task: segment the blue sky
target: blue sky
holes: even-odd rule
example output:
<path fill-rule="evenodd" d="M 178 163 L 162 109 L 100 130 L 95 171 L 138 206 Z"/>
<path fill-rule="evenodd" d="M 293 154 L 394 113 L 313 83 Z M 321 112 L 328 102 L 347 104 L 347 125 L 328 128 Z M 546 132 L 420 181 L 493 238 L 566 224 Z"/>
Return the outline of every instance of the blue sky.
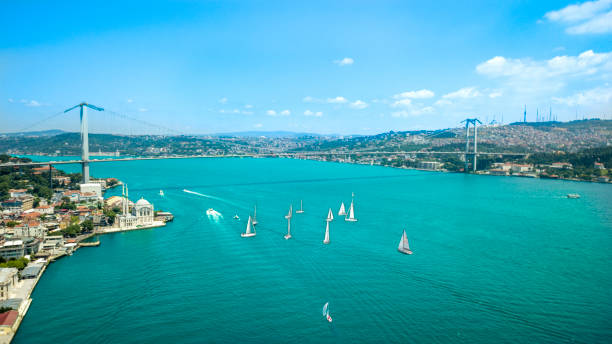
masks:
<path fill-rule="evenodd" d="M 170 2 L 58 1 L 50 2 L 28 1 L 2 2 L 0 18 L 0 131 L 55 129 L 78 130 L 77 112 L 38 122 L 84 100 L 111 110 L 116 114 L 91 114 L 92 132 L 163 133 L 161 129 L 121 119 L 128 116 L 182 133 L 207 133 L 254 130 L 283 130 L 325 133 L 360 134 L 397 130 L 455 127 L 463 118 L 477 116 L 482 120 L 519 121 L 526 103 L 529 119 L 534 120 L 536 109 L 547 112 L 551 109 L 563 121 L 580 115 L 612 118 L 612 0 L 579 2 L 561 1 L 473 1 L 468 5 L 452 1 L 310 1 L 301 3 L 290 1 L 174 1 Z"/>

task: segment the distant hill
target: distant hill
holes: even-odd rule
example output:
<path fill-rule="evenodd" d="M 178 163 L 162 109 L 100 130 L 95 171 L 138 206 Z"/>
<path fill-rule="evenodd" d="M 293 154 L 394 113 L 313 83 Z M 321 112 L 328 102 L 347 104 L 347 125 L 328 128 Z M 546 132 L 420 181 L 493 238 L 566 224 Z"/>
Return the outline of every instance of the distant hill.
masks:
<path fill-rule="evenodd" d="M 0 136 L 28 136 L 32 137 L 39 136 L 37 137 L 44 136 L 55 136 L 61 134 L 66 133 L 65 131 L 58 129 L 50 129 L 52 130 L 34 131 L 25 132 L 9 133 L 1 133 Z"/>
<path fill-rule="evenodd" d="M 218 133 L 207 135 L 197 135 L 200 136 L 227 137 L 262 137 L 262 136 L 270 138 L 294 138 L 307 136 L 310 137 L 336 137 L 341 135 L 335 134 L 331 134 L 327 135 L 314 133 L 294 132 L 286 131 L 244 131 L 242 132 L 236 132 Z"/>

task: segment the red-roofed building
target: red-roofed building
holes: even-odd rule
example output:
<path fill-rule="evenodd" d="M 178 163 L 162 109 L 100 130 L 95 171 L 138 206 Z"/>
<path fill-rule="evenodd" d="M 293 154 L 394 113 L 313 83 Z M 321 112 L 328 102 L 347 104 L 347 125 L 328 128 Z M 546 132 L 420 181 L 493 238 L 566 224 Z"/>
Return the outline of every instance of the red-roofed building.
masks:
<path fill-rule="evenodd" d="M 0 331 L 6 334 L 10 333 L 12 331 L 19 314 L 17 310 L 11 310 L 0 314 Z"/>

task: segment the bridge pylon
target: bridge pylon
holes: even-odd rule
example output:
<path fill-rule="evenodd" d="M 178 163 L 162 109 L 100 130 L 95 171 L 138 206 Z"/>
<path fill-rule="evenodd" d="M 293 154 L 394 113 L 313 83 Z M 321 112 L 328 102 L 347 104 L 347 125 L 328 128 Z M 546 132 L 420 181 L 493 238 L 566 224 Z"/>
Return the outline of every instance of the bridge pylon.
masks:
<path fill-rule="evenodd" d="M 465 161 L 464 172 L 468 174 L 469 166 L 469 159 L 470 155 L 473 155 L 473 172 L 477 172 L 477 154 L 478 156 L 477 147 L 477 125 L 483 123 L 476 118 L 468 118 L 460 122 L 465 123 L 466 127 L 466 142 L 465 157 Z M 473 153 L 469 153 L 469 128 L 470 124 L 474 126 L 473 141 L 474 139 L 473 146 Z"/>
<path fill-rule="evenodd" d="M 68 109 L 64 111 L 64 113 L 68 112 L 80 106 L 81 137 L 82 145 L 82 169 L 83 183 L 89 183 L 90 180 L 89 175 L 89 156 L 88 133 L 87 108 L 99 111 L 104 111 L 104 109 L 87 103 L 83 102 L 79 104 Z"/>

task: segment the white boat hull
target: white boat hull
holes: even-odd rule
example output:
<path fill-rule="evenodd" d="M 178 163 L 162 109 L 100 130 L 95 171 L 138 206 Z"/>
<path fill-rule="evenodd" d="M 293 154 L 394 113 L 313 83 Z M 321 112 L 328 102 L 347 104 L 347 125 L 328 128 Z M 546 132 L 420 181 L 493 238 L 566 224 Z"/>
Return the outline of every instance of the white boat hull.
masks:
<path fill-rule="evenodd" d="M 289 234 L 288 234 L 284 236 L 284 239 L 288 240 L 289 239 L 293 237 Z"/>
<path fill-rule="evenodd" d="M 329 244 L 330 242 L 330 240 L 324 240 L 323 243 L 325 244 Z"/>
<path fill-rule="evenodd" d="M 352 219 L 350 218 L 345 218 L 345 221 L 352 222 L 357 222 L 357 219 L 353 218 Z"/>
<path fill-rule="evenodd" d="M 241 237 L 252 237 L 256 236 L 256 233 L 241 233 Z"/>
<path fill-rule="evenodd" d="M 411 250 L 407 249 L 399 249 L 398 247 L 398 251 L 401 253 L 409 255 L 413 254 L 413 252 Z"/>
<path fill-rule="evenodd" d="M 305 212 L 302 210 L 298 210 L 294 212 L 297 214 L 300 214 Z"/>

